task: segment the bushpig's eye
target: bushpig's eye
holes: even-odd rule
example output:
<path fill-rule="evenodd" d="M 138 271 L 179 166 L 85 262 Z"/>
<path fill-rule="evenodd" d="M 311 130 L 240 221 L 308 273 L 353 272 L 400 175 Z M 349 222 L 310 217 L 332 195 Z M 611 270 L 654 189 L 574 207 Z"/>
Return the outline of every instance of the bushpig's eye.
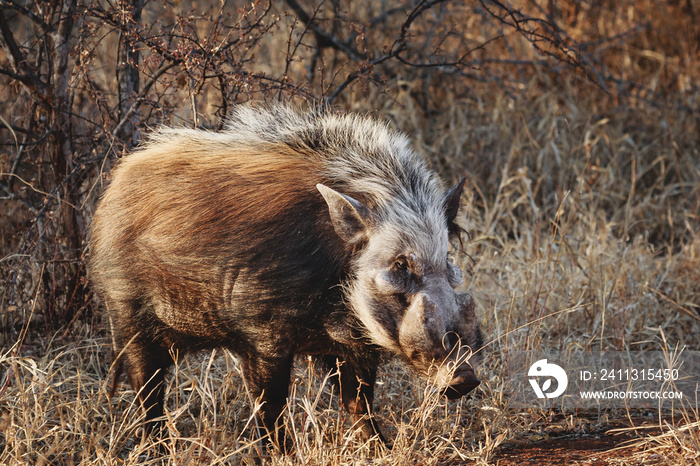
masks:
<path fill-rule="evenodd" d="M 409 265 L 408 260 L 405 256 L 402 255 L 397 257 L 392 266 L 393 269 L 397 271 L 402 272 L 406 271 L 409 269 Z"/>

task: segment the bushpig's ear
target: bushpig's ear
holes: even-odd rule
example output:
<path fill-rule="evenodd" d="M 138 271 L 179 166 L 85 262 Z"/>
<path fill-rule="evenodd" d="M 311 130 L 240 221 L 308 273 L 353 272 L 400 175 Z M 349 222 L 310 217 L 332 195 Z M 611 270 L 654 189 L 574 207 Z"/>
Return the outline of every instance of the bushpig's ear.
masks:
<path fill-rule="evenodd" d="M 349 243 L 355 242 L 360 240 L 365 236 L 367 228 L 367 222 L 369 215 L 368 209 L 360 202 L 349 196 L 340 193 L 322 184 L 317 184 L 316 186 L 328 205 L 332 224 L 338 235 L 345 241 Z"/>
<path fill-rule="evenodd" d="M 458 183 L 447 191 L 442 198 L 444 199 L 443 203 L 445 207 L 446 217 L 448 222 L 452 222 L 455 218 L 458 212 L 459 207 L 460 199 L 463 189 L 465 183 L 466 177 L 462 177 Z"/>

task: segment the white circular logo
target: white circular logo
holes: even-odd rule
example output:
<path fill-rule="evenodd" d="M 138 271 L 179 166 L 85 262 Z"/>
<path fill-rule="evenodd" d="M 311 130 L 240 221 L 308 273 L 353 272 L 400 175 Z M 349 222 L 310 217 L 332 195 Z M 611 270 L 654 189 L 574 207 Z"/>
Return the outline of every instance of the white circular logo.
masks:
<path fill-rule="evenodd" d="M 528 374 L 529 377 L 547 377 L 540 386 L 538 380 L 534 378 L 530 378 L 529 381 L 534 391 L 538 398 L 555 398 L 563 394 L 567 387 L 568 383 L 568 378 L 566 373 L 559 365 L 547 362 L 547 358 L 536 361 L 529 369 Z M 552 382 L 552 377 L 557 383 L 556 390 L 550 392 L 546 392 L 551 388 Z"/>

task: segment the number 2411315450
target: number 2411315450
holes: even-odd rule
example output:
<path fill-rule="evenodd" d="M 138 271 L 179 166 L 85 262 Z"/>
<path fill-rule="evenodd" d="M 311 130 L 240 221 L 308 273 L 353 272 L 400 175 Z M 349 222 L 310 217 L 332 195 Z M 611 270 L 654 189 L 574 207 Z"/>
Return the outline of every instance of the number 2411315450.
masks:
<path fill-rule="evenodd" d="M 601 369 L 595 372 L 587 371 L 580 371 L 580 380 L 587 380 L 595 379 L 603 381 L 661 381 L 678 380 L 679 376 L 679 369 L 655 369 L 649 368 L 645 369 L 631 368 L 625 369 Z"/>

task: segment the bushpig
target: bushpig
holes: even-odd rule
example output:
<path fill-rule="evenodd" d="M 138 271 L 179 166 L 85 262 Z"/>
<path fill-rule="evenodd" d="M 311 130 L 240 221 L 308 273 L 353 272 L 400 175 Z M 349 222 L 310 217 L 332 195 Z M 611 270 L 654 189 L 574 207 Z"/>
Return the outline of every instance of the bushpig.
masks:
<path fill-rule="evenodd" d="M 237 106 L 224 132 L 166 127 L 155 132 L 139 150 L 121 159 L 92 219 L 88 271 L 94 289 L 105 305 L 113 340 L 113 350 L 145 410 L 148 430 L 158 427 L 163 411 L 163 378 L 174 361 L 171 355 L 224 346 L 238 356 L 252 397 L 262 397 L 261 423 L 275 441 L 279 441 L 279 417 L 285 405 L 294 355 L 316 355 L 336 371 L 342 405 L 352 416 L 364 438 L 383 437 L 371 413 L 379 355 L 387 350 L 403 358 L 408 365 L 443 389 L 447 397 L 457 399 L 478 386 L 471 355 L 483 344 L 471 295 L 454 291 L 463 281 L 462 272 L 447 259 L 451 240 L 459 238 L 461 230 L 456 221 L 464 179 L 445 192 L 438 177 L 414 151 L 405 136 L 368 117 L 328 112 L 307 113 L 285 106 Z"/>

